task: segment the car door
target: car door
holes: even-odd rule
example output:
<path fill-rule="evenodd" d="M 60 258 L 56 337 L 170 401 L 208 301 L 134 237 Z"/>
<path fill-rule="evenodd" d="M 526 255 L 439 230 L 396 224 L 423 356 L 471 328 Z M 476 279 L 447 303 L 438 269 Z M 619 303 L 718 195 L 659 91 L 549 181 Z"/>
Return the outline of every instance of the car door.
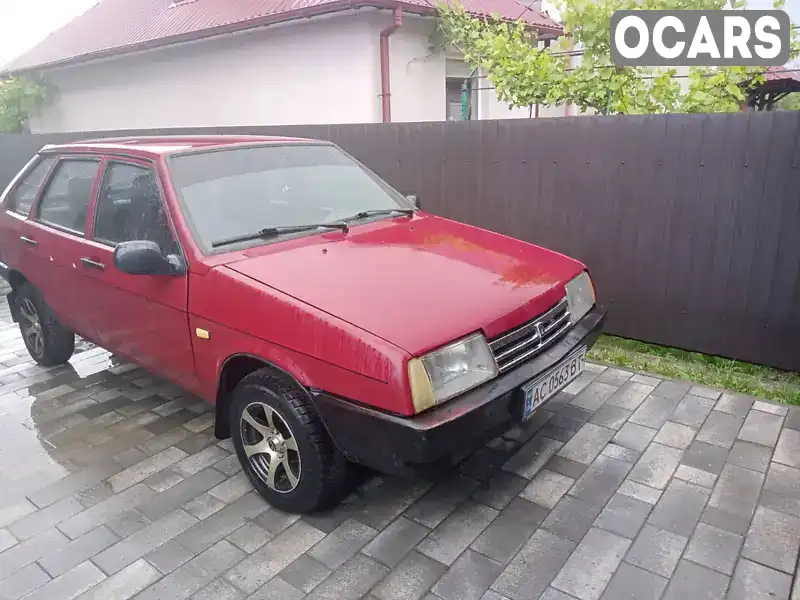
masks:
<path fill-rule="evenodd" d="M 59 157 L 51 170 L 43 190 L 34 204 L 27 219 L 19 227 L 20 252 L 18 259 L 20 271 L 39 291 L 60 322 L 80 335 L 91 338 L 94 330 L 93 314 L 85 308 L 90 291 L 85 284 L 85 274 L 80 261 L 86 240 L 86 226 L 88 213 L 100 171 L 100 158 L 88 156 Z"/>
<path fill-rule="evenodd" d="M 114 249 L 119 242 L 145 240 L 157 242 L 165 255 L 172 254 L 183 257 L 165 205 L 157 172 L 153 164 L 146 161 L 109 158 L 105 165 L 94 212 L 94 218 L 85 254 L 80 258 L 86 266 L 102 301 L 94 303 L 93 308 L 97 316 L 98 341 L 103 347 L 128 357 L 148 370 L 158 373 L 191 390 L 197 389 L 187 310 L 188 275 L 133 275 L 122 272 L 114 266 Z"/>
<path fill-rule="evenodd" d="M 32 159 L 24 170 L 9 186 L 3 197 L 4 218 L 0 219 L 0 261 L 14 269 L 19 269 L 20 254 L 29 251 L 31 247 L 24 240 L 27 229 L 25 223 L 29 216 L 32 206 L 44 184 L 51 169 L 56 162 L 56 157 L 41 157 L 37 156 Z"/>

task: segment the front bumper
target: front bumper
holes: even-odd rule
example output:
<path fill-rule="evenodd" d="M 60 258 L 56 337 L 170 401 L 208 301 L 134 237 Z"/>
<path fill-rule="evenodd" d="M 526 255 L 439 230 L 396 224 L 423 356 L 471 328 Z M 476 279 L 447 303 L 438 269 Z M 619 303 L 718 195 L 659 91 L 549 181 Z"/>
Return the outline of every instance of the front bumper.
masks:
<path fill-rule="evenodd" d="M 340 450 L 351 460 L 388 473 L 403 474 L 417 472 L 424 465 L 443 462 L 452 463 L 472 452 L 477 447 L 521 421 L 522 409 L 522 385 L 554 366 L 582 344 L 590 348 L 595 342 L 605 321 L 605 312 L 595 307 L 557 342 L 526 363 L 440 406 L 412 418 L 389 414 L 324 393 L 314 395 L 315 404 L 330 434 Z"/>

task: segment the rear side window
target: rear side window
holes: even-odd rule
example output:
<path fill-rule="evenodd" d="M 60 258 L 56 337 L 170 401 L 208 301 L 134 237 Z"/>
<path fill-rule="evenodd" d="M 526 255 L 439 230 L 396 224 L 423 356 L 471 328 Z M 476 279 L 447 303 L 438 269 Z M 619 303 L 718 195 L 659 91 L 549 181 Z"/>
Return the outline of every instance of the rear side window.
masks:
<path fill-rule="evenodd" d="M 27 217 L 40 188 L 55 159 L 50 157 L 41 160 L 36 165 L 28 174 L 24 176 L 10 193 L 8 201 L 8 209 Z"/>
<path fill-rule="evenodd" d="M 39 203 L 38 216 L 40 221 L 83 234 L 86 216 L 92 193 L 93 185 L 99 166 L 99 162 L 95 160 L 77 160 L 70 159 L 59 161 L 50 182 L 47 186 Z"/>

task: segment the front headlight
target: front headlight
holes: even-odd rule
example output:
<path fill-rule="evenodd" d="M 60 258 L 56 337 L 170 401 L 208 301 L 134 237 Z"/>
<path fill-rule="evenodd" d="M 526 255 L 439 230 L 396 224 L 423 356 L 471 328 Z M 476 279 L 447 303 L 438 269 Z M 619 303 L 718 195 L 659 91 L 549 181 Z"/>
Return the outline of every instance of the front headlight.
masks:
<path fill-rule="evenodd" d="M 569 310 L 571 317 L 571 322 L 575 323 L 585 316 L 592 308 L 596 302 L 594 287 L 590 276 L 587 271 L 584 271 L 566 284 L 566 290 Z"/>
<path fill-rule="evenodd" d="M 417 413 L 444 402 L 457 395 L 475 387 L 497 376 L 497 366 L 487 342 L 481 333 L 476 333 L 420 357 L 411 359 L 408 366 L 410 385 L 414 407 Z"/>

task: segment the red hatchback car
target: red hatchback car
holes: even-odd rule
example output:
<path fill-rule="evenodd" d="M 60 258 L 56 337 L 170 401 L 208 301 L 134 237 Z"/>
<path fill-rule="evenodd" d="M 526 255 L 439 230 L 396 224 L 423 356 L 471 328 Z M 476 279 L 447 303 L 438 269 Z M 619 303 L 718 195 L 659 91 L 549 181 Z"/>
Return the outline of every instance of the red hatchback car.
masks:
<path fill-rule="evenodd" d="M 43 148 L 4 191 L 0 216 L 0 267 L 13 288 L 7 299 L 32 357 L 44 366 L 64 363 L 73 355 L 75 333 L 216 404 L 216 436 L 232 438 L 239 460 L 255 488 L 273 505 L 291 512 L 311 512 L 337 501 L 347 489 L 347 463 L 355 462 L 390 473 L 415 473 L 424 465 L 452 463 L 508 428 L 529 419 L 535 410 L 580 375 L 604 320 L 586 267 L 576 260 L 515 239 L 425 213 L 333 143 L 310 140 L 261 137 L 208 136 L 104 139 Z"/>

